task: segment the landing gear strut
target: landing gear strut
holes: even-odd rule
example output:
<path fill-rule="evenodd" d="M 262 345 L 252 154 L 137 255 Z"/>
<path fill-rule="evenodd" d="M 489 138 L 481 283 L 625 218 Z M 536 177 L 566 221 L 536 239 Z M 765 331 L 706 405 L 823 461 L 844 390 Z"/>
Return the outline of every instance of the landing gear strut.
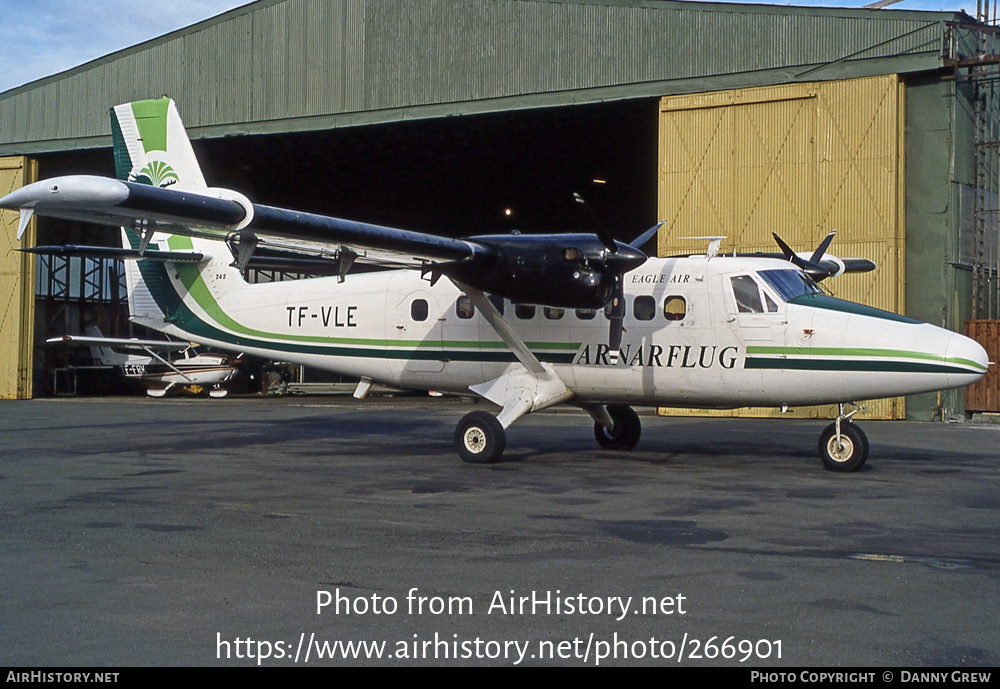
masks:
<path fill-rule="evenodd" d="M 840 472 L 856 471 L 862 467 L 867 459 L 869 451 L 869 444 L 866 434 L 857 426 L 851 422 L 851 417 L 862 409 L 855 404 L 853 410 L 845 415 L 844 410 L 844 404 L 840 404 L 840 414 L 835 422 L 826 427 L 820 435 L 818 447 L 820 456 L 827 469 Z"/>
<path fill-rule="evenodd" d="M 502 455 L 505 448 L 506 441 L 504 428 L 495 416 L 483 411 L 473 411 L 463 417 L 457 425 L 454 437 L 458 453 L 463 461 L 470 463 L 491 463 L 497 461 Z"/>
<path fill-rule="evenodd" d="M 641 434 L 641 421 L 635 411 L 627 405 L 607 405 L 607 414 L 612 424 L 609 430 L 606 424 L 607 418 L 603 424 L 601 420 L 595 420 L 594 431 L 596 440 L 602 448 L 616 450 L 632 450 L 638 442 Z"/>

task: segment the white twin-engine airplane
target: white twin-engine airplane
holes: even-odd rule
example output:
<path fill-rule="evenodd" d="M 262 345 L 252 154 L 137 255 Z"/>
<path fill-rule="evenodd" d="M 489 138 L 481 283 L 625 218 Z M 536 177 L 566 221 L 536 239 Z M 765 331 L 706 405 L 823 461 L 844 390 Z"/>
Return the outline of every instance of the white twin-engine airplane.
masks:
<path fill-rule="evenodd" d="M 778 239 L 783 255 L 718 256 L 719 238 L 712 239 L 707 255 L 650 259 L 638 249 L 656 232 L 656 226 L 629 244 L 616 241 L 603 227 L 587 234 L 497 235 L 452 239 L 255 204 L 236 191 L 207 187 L 173 101 L 165 99 L 120 105 L 110 111 L 118 180 L 91 176 L 60 177 L 31 184 L 0 199 L 0 207 L 21 210 L 19 237 L 33 213 L 122 227 L 123 248 L 115 251 L 129 262 L 128 289 L 131 318 L 138 323 L 186 340 L 361 377 L 355 396 L 364 397 L 374 380 L 406 388 L 475 393 L 502 407 L 497 416 L 474 410 L 459 421 L 454 436 L 459 455 L 467 462 L 493 462 L 505 449 L 505 429 L 525 414 L 562 403 L 576 404 L 593 416 L 596 441 L 604 448 L 628 450 L 640 439 L 640 420 L 628 404 L 713 408 L 840 403 L 840 415 L 820 435 L 819 448 L 824 465 L 836 471 L 858 470 L 869 455 L 867 436 L 850 420 L 859 408 L 850 401 L 927 392 L 969 385 L 984 376 L 989 363 L 983 347 L 962 335 L 901 316 L 828 296 L 815 284 L 823 278 L 875 267 L 870 261 L 826 256 L 831 234 L 812 254 L 797 255 Z M 298 261 L 332 265 L 331 276 L 264 284 L 246 284 L 240 269 L 255 262 L 293 266 Z M 346 275 L 356 259 L 401 265 L 410 269 Z"/>

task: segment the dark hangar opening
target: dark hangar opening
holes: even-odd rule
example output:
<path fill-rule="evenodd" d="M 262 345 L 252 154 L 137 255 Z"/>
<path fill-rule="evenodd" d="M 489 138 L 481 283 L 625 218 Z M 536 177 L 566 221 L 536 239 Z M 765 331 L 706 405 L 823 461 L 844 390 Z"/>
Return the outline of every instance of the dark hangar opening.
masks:
<path fill-rule="evenodd" d="M 590 231 L 573 202 L 572 192 L 580 192 L 617 236 L 628 241 L 656 222 L 657 99 L 439 118 L 304 133 L 224 138 L 195 142 L 209 184 L 235 187 L 257 202 L 453 237 L 521 230 L 525 233 Z"/>
<path fill-rule="evenodd" d="M 628 242 L 657 221 L 658 98 L 417 120 L 298 133 L 238 136 L 195 140 L 193 144 L 209 185 L 237 189 L 256 202 L 453 237 L 519 230 L 524 233 L 591 231 L 572 199 L 573 192 L 580 192 L 617 237 Z M 109 148 L 39 155 L 40 179 L 67 174 L 115 175 Z M 38 243 L 66 241 L 67 223 L 44 223 Z M 118 235 L 110 231 L 104 243 L 115 243 Z"/>

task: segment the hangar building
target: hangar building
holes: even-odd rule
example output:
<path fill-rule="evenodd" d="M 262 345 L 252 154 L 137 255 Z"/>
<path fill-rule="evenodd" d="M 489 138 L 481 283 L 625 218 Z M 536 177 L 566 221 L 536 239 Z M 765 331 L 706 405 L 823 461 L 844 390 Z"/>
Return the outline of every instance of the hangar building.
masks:
<path fill-rule="evenodd" d="M 658 242 L 659 253 L 704 253 L 704 243 L 682 239 L 694 235 L 724 235 L 723 251 L 774 250 L 772 231 L 800 250 L 814 248 L 831 229 L 839 230 L 832 253 L 873 259 L 878 271 L 831 281 L 835 294 L 961 331 L 965 320 L 998 318 L 996 210 L 998 129 L 996 32 L 963 13 L 819 8 L 647 0 L 262 0 L 0 95 L 0 193 L 48 176 L 71 173 L 114 174 L 107 111 L 114 104 L 168 94 L 176 100 L 211 184 L 237 189 L 260 202 L 452 236 L 519 229 L 524 232 L 571 230 L 578 224 L 570 194 L 581 190 L 624 240 L 665 218 Z M 15 213 L 3 213 L 0 396 L 29 397 L 49 387 L 50 354 L 34 343 L 96 321 L 110 334 L 126 335 L 115 262 L 49 261 L 40 266 L 14 250 Z M 888 418 L 945 418 L 964 409 L 961 391 L 875 402 L 871 413 Z M 115 234 L 64 221 L 38 220 L 31 241 L 112 242 Z"/>

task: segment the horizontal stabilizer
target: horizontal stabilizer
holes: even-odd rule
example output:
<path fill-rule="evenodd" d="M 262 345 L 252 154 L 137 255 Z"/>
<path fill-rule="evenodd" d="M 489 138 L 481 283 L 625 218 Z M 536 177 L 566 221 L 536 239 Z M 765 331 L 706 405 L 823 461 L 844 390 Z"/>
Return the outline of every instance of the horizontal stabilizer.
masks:
<path fill-rule="evenodd" d="M 50 245 L 23 249 L 18 251 L 36 254 L 69 257 L 106 258 L 124 260 L 146 260 L 181 263 L 198 263 L 209 260 L 212 256 L 198 252 L 147 250 L 141 254 L 139 250 L 122 248 L 76 245 Z"/>

